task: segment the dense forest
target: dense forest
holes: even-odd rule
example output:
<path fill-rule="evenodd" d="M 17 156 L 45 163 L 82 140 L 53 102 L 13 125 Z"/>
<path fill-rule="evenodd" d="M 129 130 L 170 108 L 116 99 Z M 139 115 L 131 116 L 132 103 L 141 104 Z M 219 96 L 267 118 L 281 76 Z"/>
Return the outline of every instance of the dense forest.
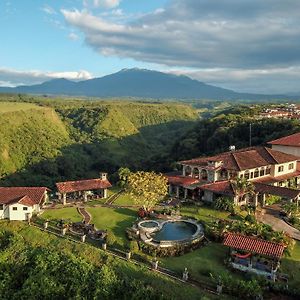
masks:
<path fill-rule="evenodd" d="M 229 146 L 233 145 L 238 149 L 251 146 L 262 145 L 267 145 L 268 142 L 274 139 L 300 131 L 300 123 L 298 120 L 280 119 L 262 119 L 258 117 L 259 113 L 262 108 L 261 104 L 254 106 L 235 106 L 224 110 L 209 118 L 196 122 L 195 126 L 185 134 L 185 136 L 177 140 L 171 151 L 174 160 L 188 159 L 190 158 L 213 154 L 229 150 Z"/>
<path fill-rule="evenodd" d="M 299 131 L 300 125 L 299 120 L 273 119 L 260 119 L 258 116 L 264 105 L 235 105 L 219 102 L 214 103 L 204 102 L 196 109 L 189 105 L 169 102 L 165 103 L 143 101 L 87 100 L 35 97 L 19 95 L 1 95 L 0 100 L 0 185 L 42 185 L 52 188 L 57 181 L 97 177 L 100 171 L 107 171 L 110 175 L 110 179 L 114 182 L 119 167 L 128 167 L 133 170 L 171 171 L 179 160 L 227 151 L 230 145 L 235 145 L 237 149 L 250 146 L 250 123 L 251 125 L 251 145 L 262 145 L 273 139 Z"/>
<path fill-rule="evenodd" d="M 100 171 L 108 171 L 111 175 L 121 166 L 127 166 L 133 169 L 152 168 L 153 157 L 161 155 L 167 155 L 177 137 L 183 135 L 194 123 L 198 116 L 196 110 L 187 105 L 179 104 L 174 104 L 104 101 L 81 101 L 53 99 L 52 100 L 36 98 L 4 96 L 0 105 L 0 176 L 2 185 L 42 185 L 53 187 L 54 182 L 67 179 L 89 178 L 97 176 Z"/>

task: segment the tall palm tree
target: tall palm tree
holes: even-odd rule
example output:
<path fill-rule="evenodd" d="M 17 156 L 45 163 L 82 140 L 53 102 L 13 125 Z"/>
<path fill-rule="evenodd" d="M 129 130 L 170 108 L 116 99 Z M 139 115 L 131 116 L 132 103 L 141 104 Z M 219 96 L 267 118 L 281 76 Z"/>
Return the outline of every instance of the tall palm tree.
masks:
<path fill-rule="evenodd" d="M 242 201 L 244 200 L 246 196 L 252 196 L 255 194 L 254 187 L 253 183 L 244 178 L 236 178 L 236 180 L 231 181 L 232 186 L 236 196 L 238 197 L 238 202 Z"/>

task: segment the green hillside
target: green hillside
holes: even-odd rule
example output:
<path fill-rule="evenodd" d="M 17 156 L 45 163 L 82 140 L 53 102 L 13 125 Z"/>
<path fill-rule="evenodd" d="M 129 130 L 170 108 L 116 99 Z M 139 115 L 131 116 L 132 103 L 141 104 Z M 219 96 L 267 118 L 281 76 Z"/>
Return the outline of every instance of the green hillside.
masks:
<path fill-rule="evenodd" d="M 0 103 L 0 157 L 0 176 L 2 180 L 2 185 L 19 184 L 33 184 L 53 186 L 54 182 L 58 180 L 85 178 L 97 176 L 100 170 L 105 170 L 112 174 L 121 166 L 127 166 L 133 169 L 145 169 L 155 167 L 151 165 L 154 157 L 158 155 L 163 156 L 168 154 L 176 138 L 191 128 L 198 116 L 196 111 L 189 106 L 180 104 L 144 103 L 135 102 L 62 100 L 58 99 L 51 101 L 39 98 L 27 99 L 27 104 L 16 97 L 17 102 L 6 102 L 4 97 Z"/>

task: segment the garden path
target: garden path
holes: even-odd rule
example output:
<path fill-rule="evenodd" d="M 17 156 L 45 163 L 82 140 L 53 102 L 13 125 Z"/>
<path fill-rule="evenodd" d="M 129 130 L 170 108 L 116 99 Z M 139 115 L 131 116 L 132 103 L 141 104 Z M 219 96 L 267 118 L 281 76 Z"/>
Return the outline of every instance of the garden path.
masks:
<path fill-rule="evenodd" d="M 292 237 L 293 239 L 300 240 L 300 231 L 286 223 L 280 216 L 280 210 L 278 206 L 274 205 L 269 207 L 265 208 L 265 214 L 259 213 L 256 216 L 258 221 L 260 221 L 271 226 L 274 230 L 279 231 L 283 231 Z"/>
<path fill-rule="evenodd" d="M 91 219 L 91 215 L 86 211 L 84 207 L 79 207 L 77 208 L 79 213 L 83 216 L 84 220 L 85 223 L 88 224 L 90 223 Z"/>

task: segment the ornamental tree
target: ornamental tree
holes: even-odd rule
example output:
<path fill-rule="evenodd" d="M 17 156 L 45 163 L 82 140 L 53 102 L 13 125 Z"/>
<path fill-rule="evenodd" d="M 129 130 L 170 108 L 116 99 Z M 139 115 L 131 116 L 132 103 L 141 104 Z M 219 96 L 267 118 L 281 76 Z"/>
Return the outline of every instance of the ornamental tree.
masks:
<path fill-rule="evenodd" d="M 139 171 L 135 173 L 130 173 L 127 178 L 127 190 L 137 204 L 141 205 L 145 211 L 149 211 L 159 202 L 167 195 L 168 191 L 167 178 L 161 174 L 157 174 L 154 172 L 149 172 Z"/>

